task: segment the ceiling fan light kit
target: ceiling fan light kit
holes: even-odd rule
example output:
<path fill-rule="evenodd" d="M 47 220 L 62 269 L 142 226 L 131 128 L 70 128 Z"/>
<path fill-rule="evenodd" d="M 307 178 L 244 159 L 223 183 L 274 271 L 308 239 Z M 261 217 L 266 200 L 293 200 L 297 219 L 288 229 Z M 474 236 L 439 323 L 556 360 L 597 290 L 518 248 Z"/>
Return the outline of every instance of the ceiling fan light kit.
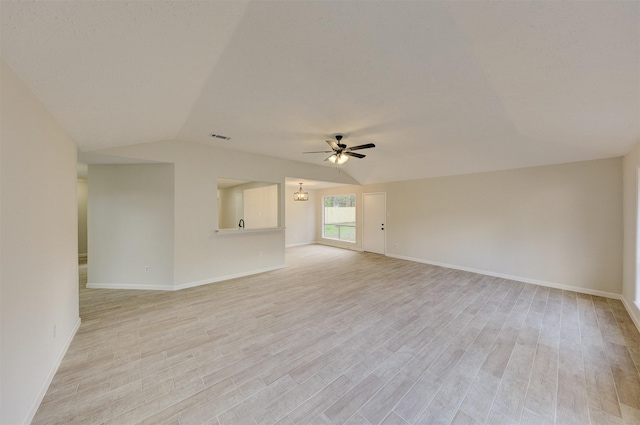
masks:
<path fill-rule="evenodd" d="M 302 189 L 302 183 L 298 183 L 300 184 L 300 188 L 298 192 L 294 192 L 294 201 L 308 201 L 308 192 L 304 192 Z"/>
<path fill-rule="evenodd" d="M 326 143 L 331 147 L 332 151 L 324 151 L 302 152 L 305 153 L 331 153 L 331 155 L 327 158 L 325 160 L 337 165 L 341 165 L 348 161 L 349 157 L 364 158 L 366 155 L 353 152 L 355 150 L 366 149 L 375 147 L 375 144 L 371 143 L 350 147 L 341 143 L 343 136 L 339 134 L 335 136 L 336 141 L 330 140 L 326 140 Z"/>
<path fill-rule="evenodd" d="M 330 162 L 339 165 L 343 164 L 348 161 L 349 157 L 343 153 L 337 154 L 334 153 L 329 157 L 326 159 Z"/>

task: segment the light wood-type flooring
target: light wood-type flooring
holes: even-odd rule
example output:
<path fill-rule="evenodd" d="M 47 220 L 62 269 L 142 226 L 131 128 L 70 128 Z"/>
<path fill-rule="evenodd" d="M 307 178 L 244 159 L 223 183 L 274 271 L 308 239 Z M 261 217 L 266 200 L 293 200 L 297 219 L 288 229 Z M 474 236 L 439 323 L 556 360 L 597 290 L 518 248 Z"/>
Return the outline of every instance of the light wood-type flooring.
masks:
<path fill-rule="evenodd" d="M 577 424 L 640 424 L 640 336 L 620 301 L 581 294 L 347 250 L 315 245 L 287 249 L 286 269 L 175 292 L 86 289 L 80 284 L 81 325 L 36 415 L 33 424 L 207 424 L 211 425 L 302 424 L 453 424 Z"/>

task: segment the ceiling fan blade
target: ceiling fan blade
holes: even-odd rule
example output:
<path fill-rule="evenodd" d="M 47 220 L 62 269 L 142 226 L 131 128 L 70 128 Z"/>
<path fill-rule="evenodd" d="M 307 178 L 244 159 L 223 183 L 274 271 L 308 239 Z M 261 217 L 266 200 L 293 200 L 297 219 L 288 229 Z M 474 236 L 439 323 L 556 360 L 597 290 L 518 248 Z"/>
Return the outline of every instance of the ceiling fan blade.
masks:
<path fill-rule="evenodd" d="M 348 148 L 349 151 L 357 150 L 362 149 L 374 148 L 375 146 L 375 144 L 371 143 L 367 143 L 369 144 L 366 144 L 355 146 Z"/>
<path fill-rule="evenodd" d="M 360 154 L 358 153 L 354 153 L 349 151 L 346 151 L 342 153 L 345 155 L 346 155 L 358 158 L 363 158 L 367 155 Z"/>
<path fill-rule="evenodd" d="M 340 148 L 338 144 L 335 141 L 331 140 L 326 140 L 326 144 L 327 142 L 331 147 L 334 150 L 339 150 Z"/>
<path fill-rule="evenodd" d="M 334 151 L 311 151 L 307 152 L 302 152 L 303 154 L 310 153 L 331 153 Z"/>

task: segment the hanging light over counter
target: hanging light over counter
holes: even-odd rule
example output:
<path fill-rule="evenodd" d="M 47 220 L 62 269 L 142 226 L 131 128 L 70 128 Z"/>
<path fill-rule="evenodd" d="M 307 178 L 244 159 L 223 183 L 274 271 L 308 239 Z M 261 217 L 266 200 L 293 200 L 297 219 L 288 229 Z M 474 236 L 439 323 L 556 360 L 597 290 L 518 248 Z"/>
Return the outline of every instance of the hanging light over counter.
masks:
<path fill-rule="evenodd" d="M 298 183 L 300 184 L 300 188 L 298 192 L 294 192 L 294 201 L 308 201 L 308 192 L 304 192 L 302 189 L 302 183 Z"/>

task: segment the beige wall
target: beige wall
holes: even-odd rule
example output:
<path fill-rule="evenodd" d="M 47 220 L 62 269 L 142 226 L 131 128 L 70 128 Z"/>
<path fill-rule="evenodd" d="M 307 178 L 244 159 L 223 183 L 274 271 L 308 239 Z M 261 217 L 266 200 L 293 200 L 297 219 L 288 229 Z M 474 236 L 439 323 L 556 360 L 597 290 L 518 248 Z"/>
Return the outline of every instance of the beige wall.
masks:
<path fill-rule="evenodd" d="M 236 216 L 237 215 L 236 196 L 241 195 L 241 190 L 240 192 L 232 186 L 227 188 L 218 189 L 218 229 L 231 229 L 239 227 L 238 225 L 239 221 Z M 237 208 L 242 210 L 241 206 Z"/>
<path fill-rule="evenodd" d="M 1 319 L 0 424 L 22 424 L 30 421 L 45 393 L 79 325 L 77 247 L 77 205 L 76 146 L 74 142 L 36 97 L 4 62 L 0 60 L 1 84 L 1 148 L 2 154 L 0 171 L 2 186 L 1 222 L 0 309 Z"/>
<path fill-rule="evenodd" d="M 627 309 L 633 317 L 637 327 L 640 329 L 640 291 L 638 287 L 638 264 L 639 260 L 638 245 L 638 227 L 639 213 L 638 208 L 639 202 L 638 195 L 639 191 L 640 165 L 640 142 L 623 159 L 624 179 L 624 269 L 622 291 L 623 301 Z"/>
<path fill-rule="evenodd" d="M 315 242 L 316 238 L 316 206 L 319 202 L 316 190 L 303 189 L 309 194 L 309 201 L 294 201 L 293 196 L 294 192 L 299 191 L 299 185 L 295 185 L 287 185 L 284 195 L 285 201 L 286 222 L 285 243 L 288 247 L 293 246 L 310 244 Z"/>
<path fill-rule="evenodd" d="M 87 181 L 80 179 L 77 181 L 78 217 L 78 253 L 83 255 L 87 254 Z"/>
<path fill-rule="evenodd" d="M 173 289 L 174 201 L 174 164 L 121 164 L 117 165 L 89 165 L 89 187 L 88 218 L 89 236 L 88 287 L 147 289 Z"/>
<path fill-rule="evenodd" d="M 223 234 L 218 233 L 217 178 L 226 178 L 279 183 L 284 188 L 285 177 L 294 175 L 307 179 L 352 184 L 357 183 L 345 173 L 337 174 L 333 168 L 312 165 L 181 141 L 167 141 L 105 150 L 100 153 L 171 163 L 175 163 L 174 280 L 174 289 L 187 287 L 283 267 L 285 239 L 283 230 L 267 232 Z M 284 211 L 284 196 L 279 199 L 279 211 Z M 95 258 L 90 236 L 91 259 Z"/>
<path fill-rule="evenodd" d="M 279 227 L 279 213 L 278 209 L 279 201 L 278 184 L 272 184 L 261 188 L 245 189 L 243 192 L 243 217 L 245 229 L 266 229 Z"/>
<path fill-rule="evenodd" d="M 387 192 L 387 255 L 508 277 L 529 282 L 574 288 L 598 294 L 620 294 L 622 289 L 622 159 L 602 160 L 469 175 L 399 182 L 378 185 L 342 187 L 320 191 L 319 196 L 343 193 L 357 193 L 358 206 L 357 243 L 352 245 L 327 240 L 323 243 L 360 249 L 362 238 L 361 219 L 362 192 Z M 318 217 L 317 231 L 320 238 L 320 221 Z"/>

